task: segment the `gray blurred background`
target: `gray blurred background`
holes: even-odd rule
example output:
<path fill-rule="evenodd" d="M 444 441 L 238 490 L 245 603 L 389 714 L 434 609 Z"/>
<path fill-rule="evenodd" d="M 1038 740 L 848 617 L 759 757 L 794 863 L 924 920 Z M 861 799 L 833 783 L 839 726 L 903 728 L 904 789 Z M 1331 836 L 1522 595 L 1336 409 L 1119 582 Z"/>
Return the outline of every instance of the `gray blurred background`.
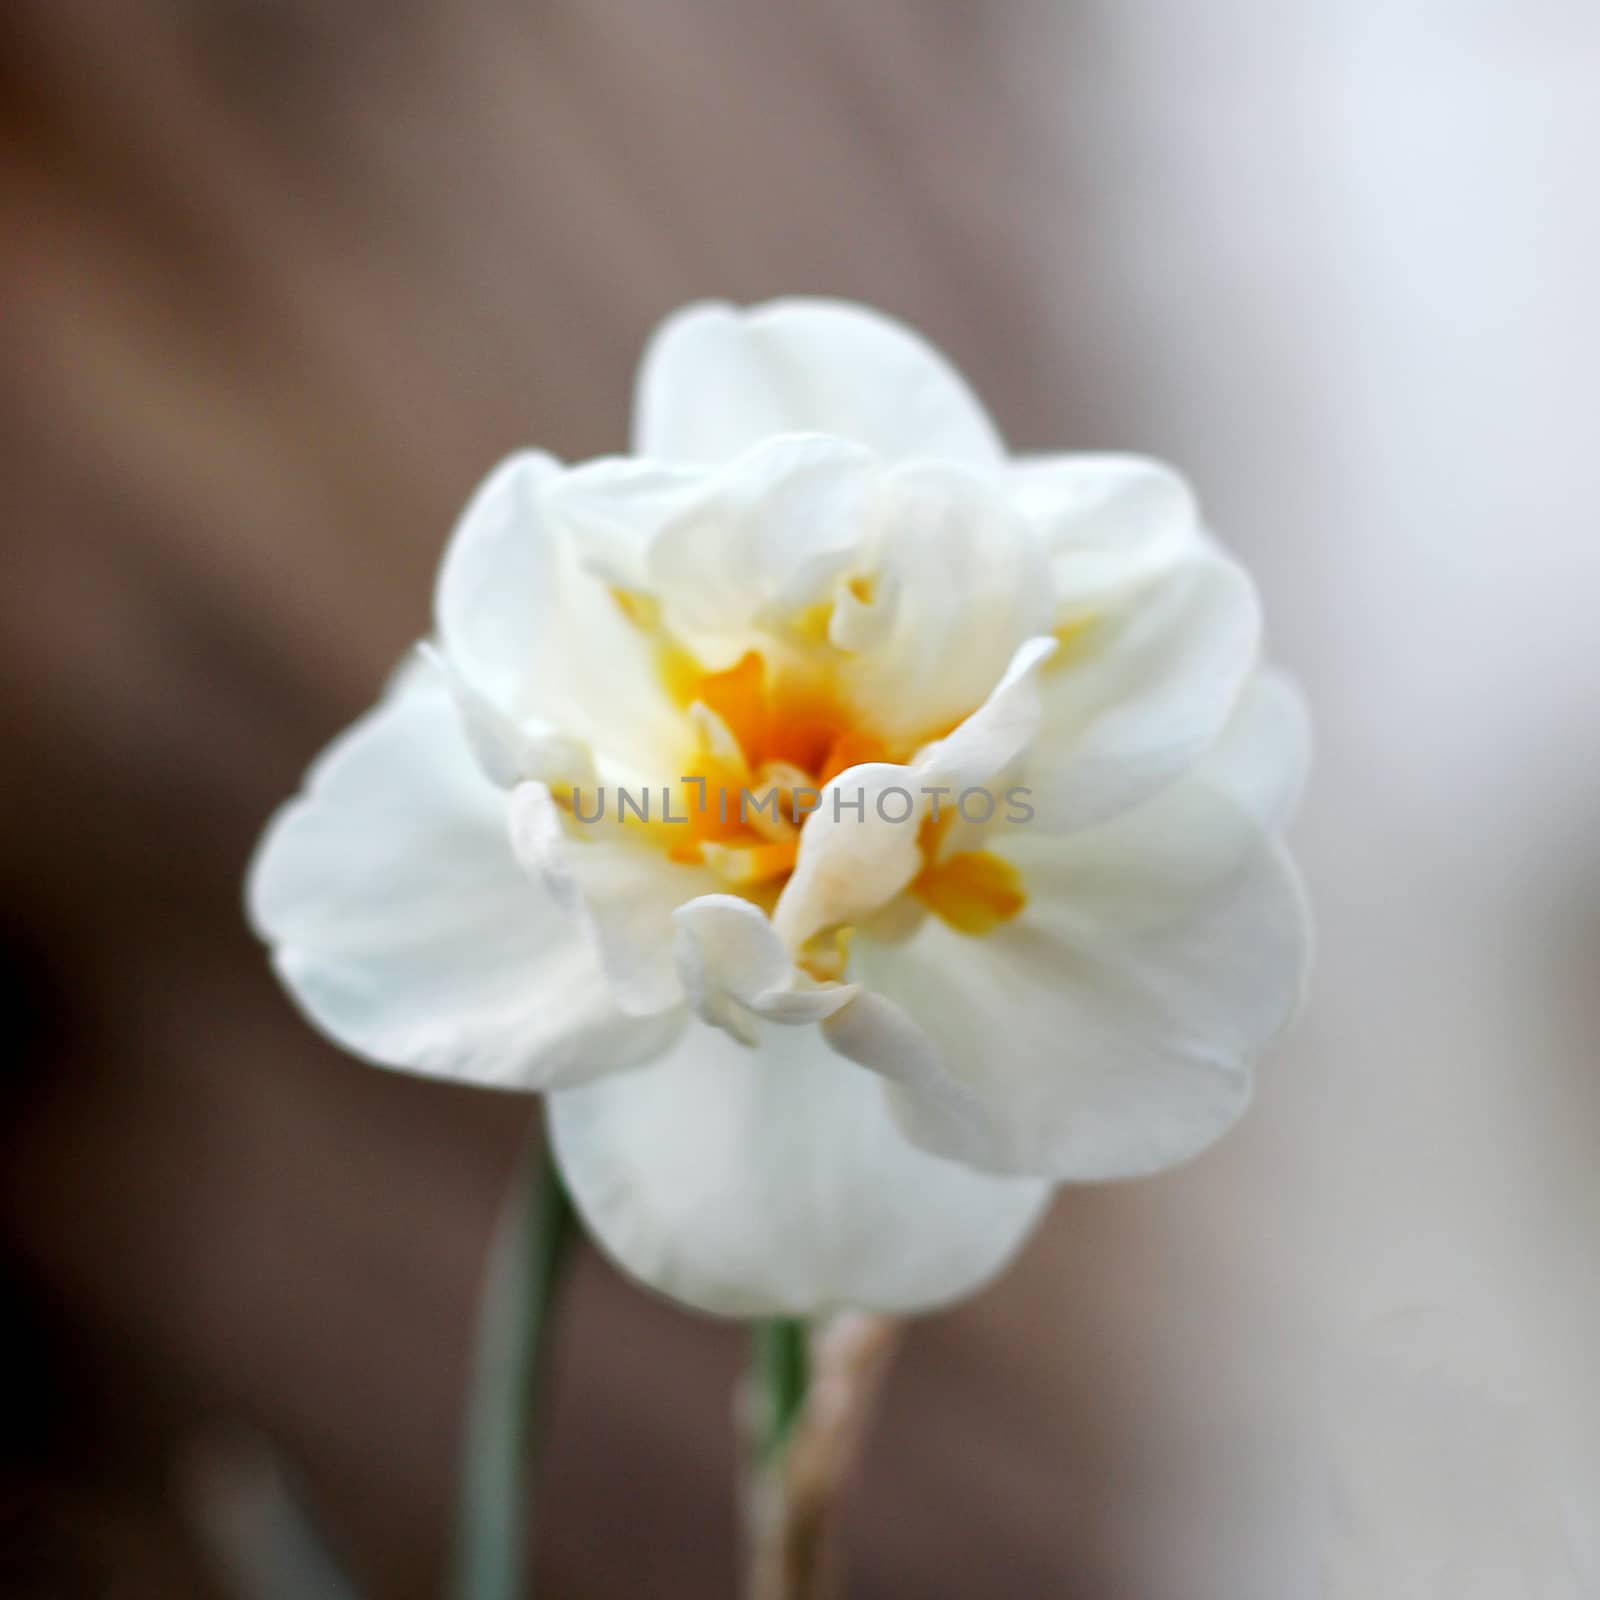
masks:
<path fill-rule="evenodd" d="M 532 442 L 574 458 L 623 446 L 632 362 L 649 326 L 686 298 L 822 291 L 866 300 L 920 325 L 965 367 L 1019 447 L 1137 447 L 1180 462 L 1264 590 L 1275 652 L 1309 687 L 1322 755 L 1298 839 L 1320 915 L 1320 967 L 1310 1013 L 1269 1065 L 1245 1128 L 1190 1168 L 1144 1185 L 1067 1192 L 1017 1267 L 987 1297 L 917 1327 L 891 1382 L 848 1526 L 857 1596 L 1053 1595 L 1079 1600 L 1575 1600 L 1600 1594 L 1600 1180 L 1600 666 L 1600 12 L 1590 0 L 923 3 L 320 3 L 310 0 L 8 0 L 0 21 L 1 974 L 10 1032 L 0 1167 L 0 1284 L 13 1351 L 0 1390 L 0 1588 L 7 1596 L 231 1596 L 217 1512 L 267 1448 L 369 1596 L 428 1597 L 441 1585 L 474 1286 L 529 1103 L 382 1074 L 342 1058 L 295 1020 L 240 923 L 240 873 L 263 818 L 427 624 L 431 573 L 457 507 L 502 452 Z M 744 1350 L 739 1331 L 666 1308 L 584 1257 L 562 1317 L 559 1403 L 543 1486 L 542 1593 L 566 1597 L 719 1595 L 734 1584 L 729 1389 Z"/>

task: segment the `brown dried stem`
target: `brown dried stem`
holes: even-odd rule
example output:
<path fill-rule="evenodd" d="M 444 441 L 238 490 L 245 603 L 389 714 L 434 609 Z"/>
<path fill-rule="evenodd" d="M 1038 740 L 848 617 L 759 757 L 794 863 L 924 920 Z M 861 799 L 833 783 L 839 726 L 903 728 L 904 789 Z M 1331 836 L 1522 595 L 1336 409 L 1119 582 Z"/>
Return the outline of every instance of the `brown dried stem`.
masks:
<path fill-rule="evenodd" d="M 896 1320 L 862 1312 L 841 1313 L 811 1333 L 811 1377 L 803 1403 L 780 1447 L 766 1450 L 759 1441 L 752 1448 L 744 1498 L 749 1557 L 748 1600 L 820 1600 L 836 1591 L 838 1568 L 835 1533 L 845 1487 L 863 1442 L 884 1377 L 903 1331 Z M 758 1419 L 760 1397 L 750 1397 L 749 1420 Z"/>

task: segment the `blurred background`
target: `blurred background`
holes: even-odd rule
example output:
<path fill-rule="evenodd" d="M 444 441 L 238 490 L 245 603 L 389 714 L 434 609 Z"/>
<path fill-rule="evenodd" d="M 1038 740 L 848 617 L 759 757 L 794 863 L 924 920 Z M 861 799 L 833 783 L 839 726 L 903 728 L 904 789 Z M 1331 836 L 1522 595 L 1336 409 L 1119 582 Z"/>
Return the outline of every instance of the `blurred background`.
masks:
<path fill-rule="evenodd" d="M 1246 1126 L 1193 1166 L 1144 1185 L 1067 1191 L 1023 1259 L 988 1296 L 918 1325 L 893 1375 L 849 1517 L 855 1595 L 1143 1600 L 1574 1600 L 1600 1594 L 1600 663 L 1600 11 L 1588 0 L 932 4 L 350 0 L 8 0 L 0 19 L 0 712 L 0 967 L 8 1035 L 0 1158 L 0 1293 L 12 1352 L 0 1381 L 0 1590 L 8 1596 L 241 1596 L 221 1532 L 256 1504 L 269 1457 L 368 1596 L 427 1597 L 441 1590 L 476 1281 L 530 1102 L 379 1073 L 340 1056 L 296 1020 L 241 923 L 240 876 L 263 819 L 428 624 L 431 574 L 456 509 L 499 455 L 528 442 L 577 458 L 623 446 L 633 360 L 650 325 L 682 300 L 811 291 L 861 298 L 919 325 L 962 364 L 1019 447 L 1136 447 L 1180 462 L 1264 590 L 1274 651 L 1309 687 L 1323 748 L 1297 840 L 1320 914 L 1320 968 L 1310 1012 L 1269 1064 Z M 742 1334 L 648 1299 L 586 1254 L 563 1309 L 539 1562 L 544 1594 L 718 1596 L 734 1586 L 729 1400 Z"/>

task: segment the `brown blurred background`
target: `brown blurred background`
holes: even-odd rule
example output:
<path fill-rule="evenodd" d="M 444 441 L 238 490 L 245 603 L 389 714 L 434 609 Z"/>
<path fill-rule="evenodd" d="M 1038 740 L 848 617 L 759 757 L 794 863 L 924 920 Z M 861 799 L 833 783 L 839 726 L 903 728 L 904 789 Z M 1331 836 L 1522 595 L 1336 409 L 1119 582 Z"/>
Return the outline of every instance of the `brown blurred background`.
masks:
<path fill-rule="evenodd" d="M 1147 1185 L 1064 1193 L 1044 1234 L 989 1296 L 918 1327 L 894 1375 L 850 1518 L 855 1595 L 1140 1600 L 1573 1599 L 1600 1594 L 1600 1178 L 1600 677 L 1594 631 L 1600 579 L 1600 12 L 1587 0 L 1002 4 L 442 1 L 8 0 L 0 19 L 1 956 L 7 1018 L 0 1274 L 9 1339 L 0 1466 L 0 1591 L 9 1596 L 239 1596 L 214 1531 L 266 1447 L 368 1596 L 429 1597 L 442 1583 L 475 1282 L 529 1103 L 387 1075 L 345 1060 L 296 1021 L 240 922 L 240 874 L 265 815 L 427 624 L 431 573 L 455 510 L 492 462 L 524 442 L 577 458 L 623 446 L 632 362 L 650 325 L 686 298 L 825 291 L 868 300 L 922 326 L 966 368 L 1017 445 L 1142 448 L 1180 461 L 1264 588 L 1276 653 L 1309 685 L 1323 754 L 1299 840 L 1320 912 L 1321 968 L 1309 1016 L 1270 1064 L 1246 1128 L 1192 1167 Z M 733 1587 L 729 1397 L 742 1337 L 644 1297 L 586 1256 L 564 1309 L 539 1569 L 547 1596 L 719 1596 Z"/>

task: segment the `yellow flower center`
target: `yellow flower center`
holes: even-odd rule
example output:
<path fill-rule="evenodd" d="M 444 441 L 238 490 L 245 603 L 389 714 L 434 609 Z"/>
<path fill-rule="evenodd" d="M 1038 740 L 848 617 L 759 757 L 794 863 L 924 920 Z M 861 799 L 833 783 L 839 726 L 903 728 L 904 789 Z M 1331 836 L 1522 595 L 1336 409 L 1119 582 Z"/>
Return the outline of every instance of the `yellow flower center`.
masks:
<path fill-rule="evenodd" d="M 681 776 L 675 812 L 688 820 L 659 832 L 673 861 L 708 864 L 733 890 L 771 910 L 795 866 L 804 817 L 829 782 L 854 765 L 877 762 L 906 762 L 917 747 L 950 731 L 940 728 L 913 742 L 887 740 L 867 726 L 842 693 L 826 641 L 831 604 L 812 607 L 791 621 L 789 632 L 810 647 L 798 659 L 774 661 L 752 648 L 730 667 L 710 672 L 664 628 L 654 599 L 617 590 L 615 599 L 631 622 L 654 637 L 659 674 L 673 701 L 699 721 L 699 737 Z M 958 815 L 952 797 L 946 796 L 937 816 L 925 819 L 918 835 L 925 863 L 906 891 L 959 932 L 979 937 L 1018 915 L 1027 903 L 1019 875 L 1012 863 L 985 849 L 941 855 L 943 843 Z M 831 977 L 844 969 L 851 930 L 838 930 L 811 959 Z M 861 604 L 873 603 L 873 580 L 857 576 L 846 585 Z"/>

